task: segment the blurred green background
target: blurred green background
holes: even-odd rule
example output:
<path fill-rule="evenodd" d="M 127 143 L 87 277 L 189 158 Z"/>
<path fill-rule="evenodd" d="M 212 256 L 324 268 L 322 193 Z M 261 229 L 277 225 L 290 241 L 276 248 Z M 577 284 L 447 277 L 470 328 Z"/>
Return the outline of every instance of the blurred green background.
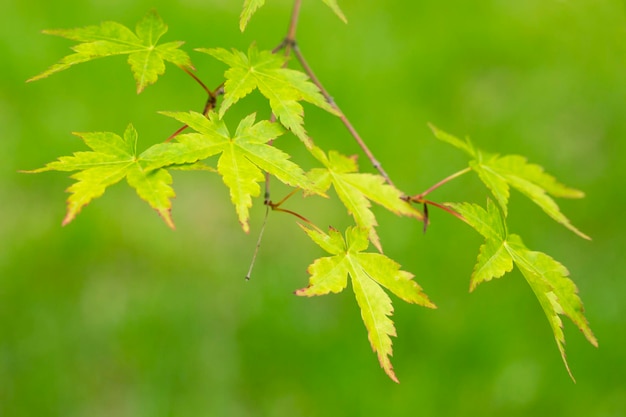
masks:
<path fill-rule="evenodd" d="M 350 24 L 344 26 L 321 1 L 304 1 L 298 36 L 301 48 L 320 77 L 401 189 L 416 194 L 467 164 L 463 155 L 435 140 L 426 125 L 429 121 L 459 136 L 470 135 L 479 146 L 492 151 L 523 154 L 571 186 L 585 190 L 587 199 L 559 202 L 574 224 L 595 239 L 588 243 L 550 220 L 538 209 L 513 192 L 510 219 L 512 232 L 521 233 L 530 248 L 545 251 L 569 267 L 601 347 L 595 350 L 571 323 L 565 323 L 568 357 L 578 384 L 568 379 L 542 309 L 517 271 L 468 294 L 469 278 L 481 239 L 468 227 L 442 212 L 433 212 L 431 230 L 423 236 L 421 224 L 376 210 L 385 251 L 411 272 L 440 309 L 433 311 L 395 301 L 398 338 L 394 340 L 394 365 L 402 384 L 396 385 L 385 376 L 371 350 L 352 293 L 309 299 L 294 297 L 293 291 L 307 284 L 306 266 L 321 253 L 286 215 L 272 213 L 252 280 L 244 281 L 264 211 L 259 199 L 252 211 L 252 233 L 246 236 L 239 227 L 225 188 L 217 175 L 175 172 L 174 233 L 125 185 L 116 186 L 86 208 L 70 226 L 60 228 L 69 179 L 62 173 L 31 175 L 18 173 L 84 148 L 72 131 L 122 131 L 130 121 L 138 128 L 141 149 L 163 140 L 178 127 L 174 121 L 157 114 L 158 110 L 200 110 L 205 100 L 202 89 L 172 65 L 158 83 L 137 97 L 126 58 L 116 57 L 84 64 L 30 85 L 23 82 L 66 55 L 72 42 L 39 33 L 45 28 L 72 28 L 114 19 L 131 27 L 154 6 L 171 28 L 164 41 L 185 40 L 187 52 L 197 47 L 246 47 L 253 41 L 270 50 L 284 38 L 292 2 L 273 0 L 258 12 L 243 35 L 237 29 L 242 0 L 149 0 L 7 0 L 0 14 L 0 141 L 0 416 L 155 416 L 566 416 L 609 417 L 626 416 L 625 220 L 626 56 L 626 15 L 624 2 L 613 0 L 370 1 L 340 0 Z M 360 152 L 337 120 L 309 106 L 306 126 L 318 144 L 350 154 Z M 321 225 L 345 226 L 350 221 L 335 201 L 296 198 L 287 204 Z M 485 201 L 486 193 L 476 179 L 467 175 L 432 195 L 437 201 Z M 212 88 L 222 81 L 223 66 L 206 55 L 191 52 L 200 77 Z M 307 169 L 316 165 L 292 136 L 277 142 Z M 241 114 L 254 108 L 256 97 L 236 106 Z"/>

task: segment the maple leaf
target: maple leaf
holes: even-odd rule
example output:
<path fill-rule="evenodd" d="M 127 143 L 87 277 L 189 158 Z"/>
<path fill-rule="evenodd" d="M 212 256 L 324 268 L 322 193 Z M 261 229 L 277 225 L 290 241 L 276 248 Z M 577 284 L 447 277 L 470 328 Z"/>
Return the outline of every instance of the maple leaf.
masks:
<path fill-rule="evenodd" d="M 335 151 L 330 151 L 328 156 L 318 147 L 313 146 L 310 151 L 324 166 L 324 168 L 315 168 L 306 175 L 314 184 L 317 191 L 324 192 L 333 186 L 338 196 L 349 212 L 354 218 L 357 225 L 368 230 L 370 241 L 382 252 L 380 241 L 374 227 L 378 225 L 376 219 L 370 208 L 372 201 L 384 207 L 395 214 L 413 217 L 422 220 L 422 214 L 402 198 L 403 194 L 396 188 L 388 184 L 382 176 L 366 173 L 358 173 L 358 166 L 355 158 L 346 157 Z"/>
<path fill-rule="evenodd" d="M 413 279 L 413 275 L 400 269 L 400 265 L 384 255 L 377 253 L 363 253 L 369 246 L 367 229 L 356 227 L 347 228 L 344 238 L 337 229 L 330 228 L 328 235 L 319 230 L 309 228 L 301 225 L 302 228 L 315 243 L 333 256 L 318 258 L 308 268 L 310 279 L 308 287 L 295 291 L 298 296 L 314 296 L 341 292 L 346 288 L 349 275 L 368 335 L 371 346 L 377 355 L 382 368 L 393 381 L 398 382 L 391 363 L 392 349 L 391 336 L 396 336 L 396 330 L 390 317 L 394 310 L 389 297 L 382 287 L 386 288 L 404 301 L 435 309 L 436 307 Z"/>
<path fill-rule="evenodd" d="M 245 0 L 242 12 L 240 18 L 240 29 L 243 33 L 250 19 L 258 9 L 264 5 L 265 0 Z"/>
<path fill-rule="evenodd" d="M 187 53 L 178 49 L 184 42 L 171 42 L 157 45 L 159 40 L 167 31 L 167 27 L 158 14 L 153 10 L 146 14 L 144 18 L 137 23 L 135 34 L 125 26 L 115 22 L 108 21 L 95 26 L 71 29 L 47 30 L 43 33 L 64 37 L 81 43 L 71 48 L 76 52 L 65 57 L 59 62 L 40 74 L 27 81 L 33 81 L 47 77 L 52 74 L 66 69 L 76 64 L 107 56 L 129 54 L 128 61 L 137 85 L 138 94 L 148 85 L 155 83 L 159 75 L 163 74 L 165 70 L 164 60 L 182 67 L 194 68 Z"/>
<path fill-rule="evenodd" d="M 255 114 L 251 114 L 241 121 L 234 136 L 231 136 L 225 124 L 214 111 L 207 117 L 197 112 L 161 112 L 167 116 L 172 117 L 194 129 L 197 133 L 182 134 L 175 137 L 178 142 L 177 156 L 169 159 L 179 164 L 202 160 L 214 155 L 221 154 L 217 164 L 217 171 L 230 191 L 231 200 L 234 205 L 244 231 L 248 232 L 249 209 L 252 205 L 252 197 L 258 196 L 261 190 L 258 183 L 265 180 L 264 170 L 286 184 L 311 192 L 316 192 L 300 167 L 289 160 L 289 155 L 268 144 L 285 132 L 279 124 L 266 121 L 255 123 Z"/>
<path fill-rule="evenodd" d="M 138 134 L 134 127 L 129 124 L 122 138 L 115 133 L 104 132 L 76 133 L 92 151 L 75 153 L 71 156 L 60 157 L 57 161 L 48 163 L 45 167 L 28 172 L 35 173 L 47 171 L 79 171 L 71 176 L 76 182 L 67 189 L 71 194 L 67 201 L 67 212 L 63 222 L 64 226 L 73 220 L 83 207 L 102 195 L 108 187 L 117 183 L 125 178 L 130 186 L 135 189 L 138 195 L 160 214 L 168 226 L 175 228 L 171 216 L 171 198 L 175 197 L 174 191 L 171 187 L 172 177 L 164 167 L 176 164 L 175 159 L 178 144 L 156 144 L 137 156 L 136 150 Z M 182 169 L 187 168 L 181 164 Z"/>
<path fill-rule="evenodd" d="M 333 114 L 338 115 L 337 111 L 326 101 L 317 86 L 311 82 L 305 73 L 284 67 L 286 57 L 266 51 L 260 51 L 253 44 L 249 49 L 247 55 L 234 49 L 230 52 L 222 48 L 196 50 L 206 53 L 227 64 L 231 67 L 225 72 L 224 97 L 219 112 L 220 119 L 232 105 L 258 88 L 261 93 L 268 99 L 272 110 L 282 124 L 290 130 L 306 144 L 311 144 L 303 125 L 303 109 L 299 101 L 303 100 L 322 108 Z"/>
<path fill-rule="evenodd" d="M 570 377 L 574 379 L 566 359 L 564 344 L 565 340 L 562 321 L 560 315 L 566 316 L 580 329 L 591 344 L 597 347 L 598 343 L 585 317 L 582 302 L 578 295 L 578 290 L 573 281 L 568 278 L 569 272 L 563 265 L 544 253 L 529 250 L 518 235 L 507 233 L 498 207 L 489 198 L 486 210 L 479 205 L 467 203 L 448 205 L 464 217 L 466 222 L 486 239 L 481 248 L 471 279 L 470 290 L 474 290 L 478 284 L 502 276 L 513 269 L 513 265 L 517 266 L 535 294 L 550 324 L 560 353 Z"/>
<path fill-rule="evenodd" d="M 242 12 L 240 16 L 240 29 L 243 33 L 250 19 L 254 14 L 257 10 L 265 4 L 265 0 L 245 0 Z M 346 24 L 347 20 L 344 14 L 339 7 L 336 0 L 322 0 L 326 5 L 330 7 L 333 12 Z"/>
<path fill-rule="evenodd" d="M 469 139 L 463 141 L 431 125 L 431 129 L 437 138 L 466 152 L 472 159 L 469 163 L 470 168 L 477 173 L 481 180 L 491 192 L 506 216 L 511 186 L 516 189 L 527 197 L 537 205 L 550 217 L 583 238 L 590 239 L 588 236 L 572 225 L 569 219 L 562 214 L 557 204 L 550 196 L 565 198 L 581 198 L 585 196 L 583 192 L 566 186 L 560 183 L 552 176 L 546 173 L 541 166 L 529 163 L 525 157 L 517 155 L 507 155 L 503 156 L 487 153 L 475 148 Z"/>

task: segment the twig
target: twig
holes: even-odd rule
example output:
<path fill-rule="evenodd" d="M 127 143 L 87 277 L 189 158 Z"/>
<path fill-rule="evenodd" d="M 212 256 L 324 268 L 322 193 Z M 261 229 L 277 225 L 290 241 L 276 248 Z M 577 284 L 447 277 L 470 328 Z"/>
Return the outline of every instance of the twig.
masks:
<path fill-rule="evenodd" d="M 245 280 L 248 281 L 250 280 L 252 271 L 255 264 L 256 260 L 260 247 L 264 232 L 269 214 L 270 207 L 268 204 L 264 218 L 255 249 L 253 255 L 249 269 L 245 277 Z"/>
<path fill-rule="evenodd" d="M 410 198 L 410 199 L 414 201 L 418 201 L 438 188 L 452 180 L 472 170 L 468 167 L 449 176 L 440 181 L 423 192 Z"/>
<path fill-rule="evenodd" d="M 428 200 L 420 200 L 419 203 L 421 203 L 425 205 L 431 205 L 438 208 L 443 210 L 463 221 L 467 223 L 467 221 L 463 216 L 452 209 L 442 204 L 438 203 Z"/>
<path fill-rule="evenodd" d="M 296 217 L 319 230 L 309 219 L 291 210 L 280 208 L 281 205 L 291 197 L 301 190 L 299 189 L 294 189 L 281 200 L 277 203 L 273 203 L 266 198 L 264 203 L 266 206 L 266 211 L 257 242 L 251 263 L 248 272 L 245 277 L 246 280 L 250 280 L 251 275 L 260 247 L 269 215 L 269 210 L 287 213 Z"/>
<path fill-rule="evenodd" d="M 297 44 L 294 39 L 292 46 L 293 52 L 303 69 L 305 71 L 312 81 L 319 89 L 329 105 L 337 111 L 341 120 L 352 136 L 371 162 L 374 168 L 376 169 L 389 185 L 396 187 L 395 186 L 390 178 L 383 168 L 380 162 L 376 159 L 371 151 L 360 136 L 350 121 L 337 104 L 332 97 L 324 87 L 315 74 L 304 57 Z"/>
<path fill-rule="evenodd" d="M 207 100 L 204 106 L 202 113 L 205 117 L 208 116 L 209 112 L 216 107 L 217 97 L 224 94 L 224 81 L 217 87 L 212 91 L 192 72 L 188 68 L 183 66 L 178 67 L 190 76 L 204 89 L 208 96 Z M 185 125 L 178 129 L 165 140 L 165 142 L 169 142 L 177 136 L 186 129 L 188 128 L 188 125 Z"/>
<path fill-rule="evenodd" d="M 276 53 L 285 47 L 285 56 L 288 57 L 291 53 L 292 46 L 295 45 L 295 38 L 298 25 L 301 6 L 301 0 L 294 0 L 294 4 L 286 37 L 277 47 L 272 50 L 272 53 Z M 270 183 L 271 178 L 269 173 L 265 172 L 265 191 L 264 196 L 265 204 L 271 204 Z M 276 122 L 276 117 L 273 112 L 269 121 L 273 123 Z M 267 143 L 272 146 L 273 140 L 271 140 Z M 287 67 L 287 62 L 284 62 L 283 67 Z"/>

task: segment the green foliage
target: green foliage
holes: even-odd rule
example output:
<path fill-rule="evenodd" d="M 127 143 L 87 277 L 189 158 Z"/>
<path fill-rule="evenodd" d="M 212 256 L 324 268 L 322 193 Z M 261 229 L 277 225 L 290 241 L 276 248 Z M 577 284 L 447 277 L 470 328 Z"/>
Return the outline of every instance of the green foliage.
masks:
<path fill-rule="evenodd" d="M 398 382 L 389 357 L 392 355 L 392 342 L 389 336 L 396 336 L 396 331 L 393 323 L 389 317 L 393 312 L 391 300 L 381 287 L 384 287 L 406 302 L 432 308 L 436 307 L 422 291 L 421 287 L 414 281 L 411 273 L 400 270 L 400 265 L 382 254 L 362 252 L 368 248 L 368 238 L 369 232 L 367 228 L 355 227 L 348 228 L 344 237 L 336 230 L 331 228 L 328 235 L 316 229 L 302 227 L 313 241 L 332 256 L 317 259 L 307 268 L 311 276 L 309 286 L 296 291 L 296 295 L 307 296 L 324 295 L 330 293 L 338 293 L 344 290 L 347 285 L 347 277 L 350 276 L 353 290 L 373 349 L 378 355 L 381 366 L 392 380 Z"/>
<path fill-rule="evenodd" d="M 240 29 L 243 33 L 249 21 L 254 14 L 258 9 L 264 5 L 265 0 L 245 0 L 242 12 L 240 18 Z"/>
<path fill-rule="evenodd" d="M 299 102 L 303 100 L 336 114 L 336 110 L 328 104 L 316 86 L 308 80 L 308 76 L 302 72 L 284 68 L 286 58 L 268 51 L 258 51 L 257 46 L 253 45 L 249 48 L 247 55 L 237 50 L 230 52 L 222 48 L 208 49 L 198 49 L 198 51 L 206 53 L 225 63 L 230 67 L 225 73 L 226 81 L 224 85 L 225 94 L 219 111 L 220 119 L 231 106 L 257 88 L 269 101 L 271 109 L 285 127 L 289 129 L 305 143 L 310 145 L 310 141 L 303 127 L 303 109 Z"/>
<path fill-rule="evenodd" d="M 137 156 L 136 150 L 138 134 L 130 124 L 122 137 L 110 132 L 75 133 L 93 150 L 88 152 L 76 152 L 72 156 L 62 157 L 42 168 L 30 172 L 35 173 L 47 171 L 79 171 L 71 177 L 78 181 L 67 189 L 71 194 L 67 202 L 67 212 L 63 221 L 64 225 L 72 221 L 82 208 L 103 194 L 107 188 L 125 178 L 130 186 L 136 190 L 137 194 L 159 213 L 168 225 L 173 228 L 174 226 L 171 216 L 171 198 L 176 197 L 172 186 L 172 177 L 164 167 L 175 164 L 177 153 L 175 147 L 169 144 L 156 144 Z"/>
<path fill-rule="evenodd" d="M 213 111 L 208 118 L 197 112 L 182 113 L 164 112 L 165 115 L 172 117 L 186 124 L 197 132 L 177 136 L 177 140 L 180 144 L 180 153 L 176 163 L 191 163 L 214 155 L 221 154 L 217 164 L 217 170 L 230 190 L 231 199 L 236 208 L 237 214 L 244 231 L 249 232 L 248 220 L 249 216 L 248 210 L 252 205 L 252 198 L 260 195 L 259 183 L 265 179 L 264 171 L 274 176 L 285 184 L 315 193 L 315 189 L 300 167 L 289 160 L 289 155 L 267 144 L 285 132 L 278 124 L 267 121 L 255 122 L 255 114 L 250 115 L 241 120 L 234 136 L 231 137 L 225 124 Z"/>
<path fill-rule="evenodd" d="M 157 45 L 159 40 L 167 31 L 167 27 L 155 11 L 151 11 L 141 20 L 137 24 L 135 33 L 126 27 L 116 22 L 104 22 L 100 25 L 68 30 L 47 30 L 43 33 L 64 37 L 81 43 L 73 47 L 75 53 L 67 56 L 47 70 L 28 80 L 34 81 L 66 69 L 76 64 L 107 56 L 129 54 L 128 61 L 137 85 L 138 94 L 147 86 L 156 82 L 159 75 L 163 74 L 165 70 L 164 60 L 182 67 L 192 67 L 191 61 L 187 53 L 178 49 L 184 42 L 173 42 Z"/>
<path fill-rule="evenodd" d="M 319 147 L 313 147 L 311 152 L 319 162 L 323 164 L 324 168 L 315 168 L 307 174 L 313 183 L 323 192 L 327 191 L 332 185 L 340 199 L 359 227 L 369 231 L 369 238 L 381 253 L 382 249 L 379 238 L 374 228 L 377 224 L 376 218 L 370 209 L 370 201 L 373 201 L 396 214 L 422 219 L 422 214 L 407 202 L 402 199 L 402 193 L 394 187 L 386 183 L 383 176 L 366 173 L 359 173 L 355 158 L 350 158 L 342 155 L 335 151 L 330 151 L 328 157 Z"/>
<path fill-rule="evenodd" d="M 529 250 L 524 244 L 520 236 L 508 233 L 497 206 L 489 198 L 486 210 L 474 203 L 448 204 L 465 218 L 466 222 L 485 238 L 471 279 L 470 290 L 473 291 L 478 284 L 499 277 L 512 270 L 514 264 L 518 267 L 538 299 L 547 317 L 555 337 L 561 356 L 568 371 L 573 379 L 566 357 L 564 347 L 565 341 L 562 322 L 559 315 L 567 316 L 583 333 L 589 342 L 595 346 L 598 344 L 583 313 L 583 307 L 575 284 L 568 278 L 569 272 L 563 265 L 544 253 Z"/>
<path fill-rule="evenodd" d="M 584 198 L 584 193 L 561 184 L 553 177 L 545 172 L 541 166 L 528 163 L 525 157 L 517 155 L 511 155 L 501 156 L 484 152 L 474 147 L 468 138 L 465 142 L 431 125 L 432 130 L 437 138 L 454 146 L 466 152 L 473 158 L 469 164 L 470 168 L 476 172 L 481 180 L 491 191 L 506 216 L 508 211 L 509 185 L 519 191 L 541 208 L 547 215 L 585 239 L 590 239 L 587 235 L 578 230 L 561 212 L 557 204 L 550 196 L 566 198 Z"/>
<path fill-rule="evenodd" d="M 390 358 L 395 327 L 390 317 L 394 309 L 384 287 L 404 301 L 431 308 L 435 307 L 409 273 L 400 269 L 400 265 L 382 253 L 382 246 L 376 230 L 378 223 L 371 209 L 371 201 L 396 215 L 428 223 L 427 206 L 443 209 L 465 221 L 484 237 L 470 283 L 470 291 L 479 284 L 502 276 L 517 266 L 535 293 L 549 321 L 567 370 L 561 314 L 571 319 L 593 345 L 598 345 L 583 314 L 582 303 L 566 268 L 546 254 L 528 250 L 518 235 L 508 233 L 506 224 L 510 187 L 517 189 L 556 221 L 583 237 L 588 238 L 565 217 L 552 197 L 581 198 L 583 193 L 562 184 L 522 156 L 489 154 L 476 148 L 469 139 L 464 141 L 431 126 L 437 138 L 462 150 L 470 156 L 469 168 L 448 178 L 425 192 L 411 196 L 397 189 L 339 109 L 331 100 L 298 51 L 295 55 L 305 72 L 288 68 L 289 58 L 276 52 L 259 50 L 254 43 L 246 53 L 220 48 L 196 49 L 226 64 L 225 78 L 213 92 L 192 74 L 190 57 L 179 49 L 181 41 L 156 45 L 167 28 L 155 12 L 150 12 L 137 26 L 135 34 L 121 24 L 109 22 L 80 29 L 47 31 L 82 43 L 73 48 L 75 52 L 32 80 L 40 79 L 78 63 L 109 55 L 128 54 L 138 93 L 164 72 L 164 61 L 175 63 L 195 79 L 209 95 L 204 112 L 161 112 L 185 125 L 169 140 L 153 146 L 138 155 L 136 151 L 137 134 L 131 124 L 122 137 L 106 132 L 78 134 L 92 150 L 60 158 L 33 172 L 54 171 L 79 171 L 71 176 L 77 181 L 69 188 L 68 209 L 63 224 L 72 221 L 84 206 L 104 193 L 107 188 L 123 179 L 172 226 L 171 199 L 175 196 L 169 169 L 213 171 L 220 175 L 229 192 L 238 219 L 244 231 L 249 232 L 249 210 L 255 197 L 261 196 L 261 182 L 266 181 L 265 204 L 270 208 L 289 213 L 310 224 L 302 227 L 313 241 L 332 256 L 317 259 L 309 266 L 310 284 L 295 294 L 309 296 L 341 292 L 347 285 L 349 276 L 372 347 L 387 375 L 397 382 Z M 281 203 L 272 202 L 268 191 L 270 179 L 275 179 L 305 195 L 325 196 L 331 186 L 355 223 L 343 236 L 332 228 L 327 235 L 300 214 L 280 208 Z M 379 173 L 360 172 L 355 157 L 347 157 L 334 150 L 325 151 L 313 144 L 304 127 L 304 109 L 300 101 L 308 102 L 342 118 L 351 133 Z M 443 204 L 424 199 L 429 192 L 470 169 L 476 172 L 497 201 L 488 200 L 486 209 L 471 203 Z M 272 118 L 256 122 L 256 115 L 233 116 L 240 121 L 234 135 L 229 132 L 224 119 L 227 112 L 234 114 L 234 105 L 256 89 L 268 99 Z M 318 165 L 307 173 L 273 143 L 288 131 L 299 138 Z M 253 14 L 264 4 L 264 0 L 246 0 L 240 21 L 242 31 Z M 289 51 L 296 46 L 293 25 L 283 45 Z M 345 19 L 335 0 L 323 0 L 340 18 Z M 211 157 L 218 157 L 215 170 L 204 164 Z M 380 253 L 367 253 L 370 241 Z M 424 206 L 424 214 L 414 206 L 413 202 Z M 194 132 L 180 134 L 188 127 Z"/>

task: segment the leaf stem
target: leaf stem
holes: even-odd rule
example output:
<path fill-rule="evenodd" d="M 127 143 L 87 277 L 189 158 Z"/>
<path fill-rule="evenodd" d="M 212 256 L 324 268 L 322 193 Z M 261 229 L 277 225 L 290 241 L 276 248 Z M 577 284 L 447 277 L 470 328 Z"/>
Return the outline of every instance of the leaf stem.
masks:
<path fill-rule="evenodd" d="M 426 207 L 426 205 L 431 205 L 438 208 L 443 210 L 463 221 L 467 223 L 467 221 L 462 215 L 450 208 L 442 204 L 434 202 L 435 201 L 425 200 L 420 200 L 419 203 L 423 203 Z M 425 221 L 425 230 L 428 222 Z"/>
<path fill-rule="evenodd" d="M 424 197 L 445 184 L 471 171 L 471 167 L 468 167 L 451 175 L 445 178 L 432 186 L 423 192 L 410 198 L 410 200 L 419 202 Z"/>
<path fill-rule="evenodd" d="M 245 277 L 245 280 L 248 281 L 250 280 L 253 268 L 256 262 L 256 260 L 260 247 L 264 233 L 267 221 L 269 216 L 269 211 L 270 207 L 268 204 L 266 211 L 259 235 L 248 271 Z"/>
<path fill-rule="evenodd" d="M 209 96 L 212 96 L 212 91 L 208 89 L 208 87 L 192 72 L 186 67 L 182 66 L 178 67 L 194 79 L 205 91 Z"/>
<path fill-rule="evenodd" d="M 190 76 L 204 89 L 208 96 L 207 100 L 204 106 L 202 113 L 204 116 L 208 116 L 209 112 L 216 107 L 217 97 L 224 94 L 224 81 L 217 87 L 212 91 L 192 72 L 188 68 L 183 66 L 178 67 Z M 165 142 L 169 142 L 177 136 L 186 129 L 188 128 L 188 125 L 185 125 L 178 129 L 165 140 Z"/>

